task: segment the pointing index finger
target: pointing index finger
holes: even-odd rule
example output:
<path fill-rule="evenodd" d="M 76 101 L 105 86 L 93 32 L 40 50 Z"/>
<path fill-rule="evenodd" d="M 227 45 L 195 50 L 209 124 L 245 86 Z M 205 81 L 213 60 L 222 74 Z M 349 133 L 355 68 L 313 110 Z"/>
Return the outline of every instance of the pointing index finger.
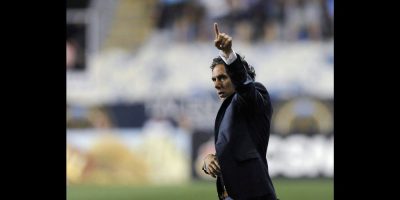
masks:
<path fill-rule="evenodd" d="M 217 23 L 214 23 L 214 26 L 216 37 L 217 40 L 219 34 L 218 25 Z"/>

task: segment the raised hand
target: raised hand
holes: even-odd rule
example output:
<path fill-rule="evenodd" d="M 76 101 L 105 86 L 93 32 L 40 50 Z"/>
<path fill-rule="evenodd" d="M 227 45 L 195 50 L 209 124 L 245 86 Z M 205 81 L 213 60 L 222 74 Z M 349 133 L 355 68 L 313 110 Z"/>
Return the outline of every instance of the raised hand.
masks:
<path fill-rule="evenodd" d="M 216 23 L 214 23 L 215 38 L 214 43 L 217 49 L 222 50 L 227 56 L 231 51 L 232 53 L 232 37 L 224 33 L 220 33 L 218 28 L 218 24 Z"/>

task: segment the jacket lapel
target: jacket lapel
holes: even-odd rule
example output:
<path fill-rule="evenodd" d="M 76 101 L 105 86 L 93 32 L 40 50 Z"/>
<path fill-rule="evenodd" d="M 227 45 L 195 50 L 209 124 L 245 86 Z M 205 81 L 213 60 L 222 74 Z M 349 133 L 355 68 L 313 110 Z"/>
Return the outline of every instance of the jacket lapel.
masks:
<path fill-rule="evenodd" d="M 236 94 L 232 94 L 232 95 L 225 99 L 222 104 L 218 112 L 215 122 L 214 133 L 215 138 L 214 144 L 216 143 L 218 138 L 219 128 L 221 123 L 226 110 L 233 98 L 233 96 Z"/>

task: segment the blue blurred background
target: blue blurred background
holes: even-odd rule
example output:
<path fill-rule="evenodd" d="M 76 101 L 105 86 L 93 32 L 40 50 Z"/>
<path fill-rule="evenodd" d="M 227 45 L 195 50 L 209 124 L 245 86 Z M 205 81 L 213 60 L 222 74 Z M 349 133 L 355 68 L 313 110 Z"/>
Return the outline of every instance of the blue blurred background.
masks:
<path fill-rule="evenodd" d="M 87 191 L 76 189 L 83 185 L 103 185 L 158 186 L 179 185 L 200 182 L 209 186 L 211 193 L 215 193 L 213 179 L 204 175 L 201 170 L 202 159 L 206 154 L 214 152 L 213 139 L 214 120 L 220 104 L 212 83 L 210 66 L 212 59 L 218 55 L 218 51 L 213 45 L 214 36 L 213 23 L 217 22 L 221 31 L 233 36 L 233 49 L 245 57 L 256 70 L 256 80 L 265 84 L 270 93 L 274 109 L 268 155 L 270 175 L 276 180 L 328 180 L 331 184 L 333 176 L 333 55 L 333 0 L 110 0 L 67 0 L 66 66 L 67 88 L 67 186 L 74 189 L 72 196 L 77 199 L 88 199 L 76 196 Z M 334 186 L 329 185 L 329 196 Z"/>

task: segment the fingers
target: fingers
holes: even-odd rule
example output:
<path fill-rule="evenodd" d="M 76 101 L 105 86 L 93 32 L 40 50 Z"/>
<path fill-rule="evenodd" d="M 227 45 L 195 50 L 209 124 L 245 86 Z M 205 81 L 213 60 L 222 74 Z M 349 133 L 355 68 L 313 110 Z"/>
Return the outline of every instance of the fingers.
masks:
<path fill-rule="evenodd" d="M 210 165 L 208 167 L 209 171 L 208 171 L 211 176 L 215 178 L 217 174 L 217 173 L 214 167 Z"/>
<path fill-rule="evenodd" d="M 205 160 L 204 160 L 207 171 L 209 175 L 215 178 L 217 178 L 215 177 L 221 173 L 220 165 L 219 167 L 218 161 L 215 155 L 210 154 L 206 156 Z"/>
<path fill-rule="evenodd" d="M 210 163 L 208 166 L 209 172 L 211 176 L 215 178 L 215 177 L 221 173 L 220 167 L 215 157 Z"/>
<path fill-rule="evenodd" d="M 218 27 L 218 24 L 216 23 L 214 23 L 214 27 L 215 35 L 217 37 L 215 37 L 217 41 L 219 33 Z"/>
<path fill-rule="evenodd" d="M 214 163 L 212 165 L 214 175 L 215 174 L 219 174 L 220 172 L 220 167 Z"/>
<path fill-rule="evenodd" d="M 222 41 L 219 41 L 215 40 L 214 43 L 216 48 L 221 50 L 222 47 L 221 42 Z"/>
<path fill-rule="evenodd" d="M 218 165 L 217 165 L 213 162 L 211 163 L 210 163 L 208 167 L 209 171 L 210 172 L 215 174 L 219 174 L 220 173 L 220 169 Z"/>
<path fill-rule="evenodd" d="M 228 35 L 224 33 L 222 33 L 218 36 L 220 37 L 216 40 L 214 40 L 215 45 L 218 49 L 223 50 L 223 49 L 227 49 L 231 48 L 232 44 L 232 37 L 231 37 Z"/>
<path fill-rule="evenodd" d="M 231 41 L 231 37 L 228 37 L 230 36 L 224 33 L 222 33 L 221 36 L 221 48 L 226 48 L 228 45 L 229 41 Z"/>
<path fill-rule="evenodd" d="M 220 167 L 218 161 L 215 161 L 214 163 L 216 167 L 216 168 L 220 173 Z"/>
<path fill-rule="evenodd" d="M 215 158 L 211 161 L 210 165 L 212 165 L 216 172 L 219 173 L 220 171 L 220 167 L 216 158 L 214 157 Z"/>

